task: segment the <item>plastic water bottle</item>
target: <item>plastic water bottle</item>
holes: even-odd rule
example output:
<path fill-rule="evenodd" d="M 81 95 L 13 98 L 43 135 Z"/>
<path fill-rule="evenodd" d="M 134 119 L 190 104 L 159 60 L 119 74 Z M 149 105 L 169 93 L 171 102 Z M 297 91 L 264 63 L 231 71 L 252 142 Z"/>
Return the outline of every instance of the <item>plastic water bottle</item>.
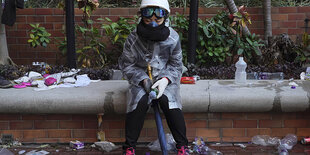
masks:
<path fill-rule="evenodd" d="M 279 145 L 278 147 L 278 151 L 279 155 L 289 155 L 289 153 L 285 146 L 283 145 Z"/>
<path fill-rule="evenodd" d="M 293 147 L 293 146 L 297 144 L 297 136 L 293 134 L 287 134 L 282 140 L 281 138 L 280 145 L 283 145 L 287 150 L 291 150 Z"/>
<path fill-rule="evenodd" d="M 239 59 L 237 63 L 235 64 L 236 68 L 235 77 L 235 83 L 238 84 L 246 84 L 246 79 L 247 75 L 245 70 L 247 66 L 246 62 L 244 61 L 243 57 L 239 57 Z"/>

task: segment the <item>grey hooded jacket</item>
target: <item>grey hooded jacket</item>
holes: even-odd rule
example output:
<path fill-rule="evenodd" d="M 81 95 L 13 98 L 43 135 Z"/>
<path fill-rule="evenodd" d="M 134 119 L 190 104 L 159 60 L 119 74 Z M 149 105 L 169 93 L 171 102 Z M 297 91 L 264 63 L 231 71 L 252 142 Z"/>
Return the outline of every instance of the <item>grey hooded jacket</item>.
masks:
<path fill-rule="evenodd" d="M 153 80 L 156 81 L 164 77 L 166 77 L 170 80 L 170 84 L 165 88 L 164 95 L 168 96 L 169 104 L 169 109 L 179 108 L 180 110 L 182 107 L 181 103 L 180 90 L 180 80 L 182 73 L 182 51 L 178 33 L 169 26 L 170 31 L 170 35 L 165 41 L 161 41 L 157 42 L 146 40 L 140 38 L 135 30 L 129 35 L 124 45 L 123 52 L 119 59 L 119 66 L 123 74 L 128 81 L 130 85 L 129 90 L 127 96 L 127 113 L 132 111 L 136 109 L 138 103 L 142 96 L 146 94 L 144 87 L 138 84 L 144 79 L 149 78 L 147 71 L 147 65 L 149 62 L 152 68 L 152 72 Z"/>

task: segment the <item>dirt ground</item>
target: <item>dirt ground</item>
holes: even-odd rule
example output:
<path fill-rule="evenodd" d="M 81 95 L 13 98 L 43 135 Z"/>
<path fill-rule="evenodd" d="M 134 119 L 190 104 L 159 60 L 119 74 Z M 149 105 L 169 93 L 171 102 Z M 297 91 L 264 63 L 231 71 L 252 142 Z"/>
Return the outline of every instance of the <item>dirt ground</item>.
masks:
<path fill-rule="evenodd" d="M 39 151 L 43 150 L 49 152 L 49 155 L 122 155 L 122 150 L 121 145 L 116 145 L 118 148 L 110 152 L 101 151 L 97 148 L 92 147 L 91 144 L 86 144 L 83 149 L 76 150 L 69 147 L 69 144 L 39 144 L 41 145 L 35 144 L 25 144 L 27 145 L 17 146 L 6 148 L 15 155 L 19 155 L 20 152 L 23 155 L 30 154 L 29 152 L 34 150 Z M 252 144 L 242 143 L 233 143 L 235 144 L 229 143 L 217 144 L 207 144 L 208 147 L 214 150 L 220 151 L 225 155 L 274 155 L 278 154 L 276 147 L 270 146 L 260 146 Z M 296 144 L 293 149 L 289 151 L 290 155 L 310 155 L 310 145 Z M 150 151 L 146 145 L 142 144 L 137 146 L 136 155 L 161 155 L 161 152 Z M 169 152 L 169 155 L 175 155 L 177 152 Z M 196 152 L 191 154 L 197 154 Z M 4 155 L 3 154 L 0 153 L 0 155 Z M 38 155 L 40 154 L 35 154 Z"/>

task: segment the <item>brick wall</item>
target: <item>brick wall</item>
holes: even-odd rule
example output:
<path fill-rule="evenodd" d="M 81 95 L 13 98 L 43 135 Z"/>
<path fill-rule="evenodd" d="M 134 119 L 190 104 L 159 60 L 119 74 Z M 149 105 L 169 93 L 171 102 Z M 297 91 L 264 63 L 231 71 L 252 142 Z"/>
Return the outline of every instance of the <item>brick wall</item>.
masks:
<path fill-rule="evenodd" d="M 303 137 L 310 136 L 310 112 L 286 113 L 279 113 L 268 112 L 264 113 L 184 113 L 187 126 L 187 135 L 191 143 L 196 136 L 200 136 L 210 142 L 246 142 L 251 141 L 251 137 L 258 135 L 267 135 L 282 138 L 289 133 L 296 134 L 300 140 Z M 97 126 L 97 115 L 59 114 L 0 114 L 0 134 L 13 134 L 16 139 L 22 142 L 49 143 L 67 143 L 71 140 L 79 140 L 85 142 L 96 142 L 96 132 L 99 130 Z M 113 142 L 124 142 L 124 126 L 125 115 L 104 115 L 101 129 L 106 133 L 106 140 Z M 140 142 L 150 142 L 157 139 L 156 123 L 152 114 L 148 114 L 145 120 L 144 126 L 139 139 Z M 166 133 L 170 132 L 164 119 L 163 122 Z"/>
<path fill-rule="evenodd" d="M 47 29 L 52 35 L 52 37 L 63 37 L 62 30 L 64 26 L 65 18 L 64 12 L 59 9 L 25 9 L 17 11 L 17 22 L 11 27 L 6 26 L 9 54 L 15 63 L 22 65 L 23 64 L 30 64 L 34 61 L 43 61 L 52 64 L 62 64 L 65 62 L 65 58 L 58 51 L 53 39 L 47 48 L 38 47 L 34 49 L 29 46 L 27 42 L 29 34 L 30 23 L 39 23 Z M 304 18 L 310 18 L 310 7 L 284 7 L 282 8 L 272 8 L 273 30 L 273 34 L 275 35 L 283 33 L 287 33 L 291 36 L 293 40 L 304 32 Z M 130 17 L 137 14 L 137 9 L 133 8 L 105 8 L 101 9 L 97 9 L 93 14 L 92 18 L 96 19 L 100 17 L 108 17 L 113 20 L 117 20 L 119 16 Z M 246 8 L 251 15 L 253 23 L 249 28 L 251 32 L 262 35 L 264 34 L 263 11 L 261 8 Z M 220 8 L 199 8 L 199 18 L 209 18 L 215 15 Z M 79 9 L 75 9 L 76 18 L 75 19 L 76 23 L 81 23 L 82 13 Z M 180 8 L 172 9 L 172 16 L 176 12 L 183 13 L 184 9 Z M 186 9 L 186 13 L 188 14 L 189 9 Z"/>

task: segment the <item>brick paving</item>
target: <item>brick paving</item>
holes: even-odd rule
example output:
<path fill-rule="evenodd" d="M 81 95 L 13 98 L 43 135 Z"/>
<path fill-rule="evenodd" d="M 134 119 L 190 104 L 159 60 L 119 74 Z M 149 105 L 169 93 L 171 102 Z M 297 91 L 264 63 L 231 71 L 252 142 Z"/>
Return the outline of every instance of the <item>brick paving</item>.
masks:
<path fill-rule="evenodd" d="M 39 148 L 38 145 L 24 145 L 22 146 L 9 148 L 10 151 L 18 155 L 18 152 L 22 150 L 27 151 L 23 155 L 32 150 L 38 150 L 36 151 L 44 150 L 49 152 L 49 155 L 122 155 L 122 150 L 119 144 L 119 148 L 110 152 L 103 152 L 95 148 L 90 147 L 90 145 L 86 145 L 85 149 L 78 150 L 74 150 L 68 147 L 68 145 L 51 145 L 47 147 L 43 148 Z M 208 144 L 209 147 L 213 149 L 221 152 L 225 155 L 274 155 L 278 154 L 276 147 L 268 146 L 267 147 L 250 144 L 242 143 L 236 143 L 234 144 L 228 143 L 224 144 Z M 310 145 L 296 144 L 293 149 L 289 151 L 290 155 L 310 155 Z M 138 145 L 136 153 L 138 155 L 144 155 L 148 153 L 151 155 L 161 155 L 161 152 L 157 152 L 151 151 L 144 145 Z M 237 144 L 243 144 L 247 147 L 243 148 Z M 170 152 L 169 155 L 175 155 L 175 152 Z"/>

